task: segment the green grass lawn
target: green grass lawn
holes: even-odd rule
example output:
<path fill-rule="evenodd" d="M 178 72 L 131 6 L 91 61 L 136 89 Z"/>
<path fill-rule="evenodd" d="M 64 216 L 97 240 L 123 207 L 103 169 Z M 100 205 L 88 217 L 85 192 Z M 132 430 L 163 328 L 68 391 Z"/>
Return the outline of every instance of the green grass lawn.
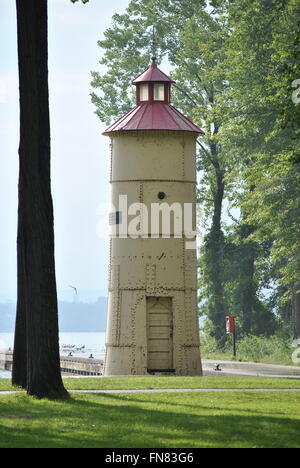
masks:
<path fill-rule="evenodd" d="M 174 393 L 107 395 L 75 394 L 70 401 L 60 401 L 38 400 L 23 394 L 0 397 L 0 448 L 182 448 L 223 447 L 244 448 L 251 447 L 272 448 L 300 448 L 300 395 L 296 393 L 260 393 L 238 392 L 233 394 L 225 392 L 221 394 L 209 393 Z"/>
<path fill-rule="evenodd" d="M 216 389 L 220 388 L 231 389 L 273 389 L 300 389 L 300 379 L 286 378 L 243 378 L 221 377 L 123 377 L 121 378 L 64 378 L 65 387 L 70 390 L 89 390 L 126 389 L 178 389 L 182 388 L 186 389 L 205 388 Z M 0 379 L 0 391 L 13 390 L 9 379 Z"/>

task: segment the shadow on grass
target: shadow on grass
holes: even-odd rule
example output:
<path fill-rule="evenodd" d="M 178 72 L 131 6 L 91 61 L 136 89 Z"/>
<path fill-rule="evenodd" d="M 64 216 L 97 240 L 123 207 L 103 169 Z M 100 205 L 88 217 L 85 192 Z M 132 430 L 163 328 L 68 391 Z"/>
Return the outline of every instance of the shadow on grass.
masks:
<path fill-rule="evenodd" d="M 300 424 L 299 420 L 277 414 L 257 414 L 257 407 L 244 408 L 239 400 L 228 409 L 225 405 L 230 403 L 230 396 L 205 395 L 198 399 L 191 395 L 185 398 L 178 395 L 169 401 L 160 395 L 139 398 L 134 396 L 102 395 L 77 396 L 72 400 L 60 402 L 40 401 L 21 395 L 13 396 L 0 402 L 0 447 L 61 448 L 128 448 L 162 448 L 183 447 L 187 448 L 204 447 L 300 447 L 299 436 Z"/>
<path fill-rule="evenodd" d="M 261 409 L 253 409 L 249 410 L 247 407 L 247 401 L 253 402 L 253 393 L 250 393 L 246 391 L 241 392 L 240 396 L 234 395 L 234 399 L 235 403 L 239 401 L 243 403 L 244 408 L 238 408 L 239 413 L 253 414 L 262 415 L 266 415 L 266 411 L 262 405 Z M 133 402 L 146 404 L 150 401 L 141 393 L 139 398 L 135 398 L 132 393 L 129 399 L 126 395 L 111 394 L 110 397 L 120 400 Z M 193 403 L 186 403 L 180 402 L 180 407 L 192 409 L 193 411 L 198 410 L 205 410 L 212 409 L 196 403 L 202 399 L 202 394 L 199 393 L 198 400 Z M 218 405 L 214 405 L 213 408 L 214 411 L 219 411 L 225 413 L 234 411 L 235 408 L 230 407 L 220 406 L 223 397 L 220 394 L 217 401 Z M 168 398 L 167 405 L 170 407 L 179 407 L 178 402 L 176 402 L 176 393 L 168 394 Z M 260 401 L 265 401 L 265 394 L 257 392 L 255 395 L 256 404 Z M 158 400 L 156 396 L 155 403 L 158 404 L 165 405 L 167 400 Z M 284 410 L 280 411 L 276 411 L 277 416 L 280 415 L 286 416 L 286 412 Z M 174 397 L 175 401 L 171 402 Z M 195 395 L 195 399 L 197 398 Z"/>

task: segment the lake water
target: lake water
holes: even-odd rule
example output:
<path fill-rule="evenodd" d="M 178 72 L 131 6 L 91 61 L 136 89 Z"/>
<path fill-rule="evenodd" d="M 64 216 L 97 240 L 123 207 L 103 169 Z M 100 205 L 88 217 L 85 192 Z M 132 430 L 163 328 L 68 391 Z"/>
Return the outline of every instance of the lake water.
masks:
<path fill-rule="evenodd" d="M 60 333 L 59 337 L 60 341 L 60 346 L 67 345 L 75 345 L 76 347 L 80 347 L 85 346 L 87 350 L 90 350 L 94 352 L 101 352 L 105 346 L 105 333 Z M 0 349 L 5 349 L 12 348 L 14 343 L 14 333 L 0 333 Z"/>
<path fill-rule="evenodd" d="M 89 354 L 93 353 L 95 357 L 104 357 L 105 343 L 106 333 L 60 333 L 59 338 L 60 342 L 60 346 L 74 346 L 78 348 L 85 346 L 85 353 L 81 353 L 82 357 L 85 357 L 85 354 Z M 0 349 L 6 349 L 13 348 L 14 340 L 14 333 L 0 333 Z M 2 371 L 0 369 L 0 378 L 8 378 L 12 375 L 8 372 Z"/>

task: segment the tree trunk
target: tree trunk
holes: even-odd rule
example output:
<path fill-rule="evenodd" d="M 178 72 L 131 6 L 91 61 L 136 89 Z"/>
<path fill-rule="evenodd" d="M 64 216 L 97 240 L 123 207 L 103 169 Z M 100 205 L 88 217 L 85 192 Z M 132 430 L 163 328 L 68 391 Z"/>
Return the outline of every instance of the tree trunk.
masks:
<path fill-rule="evenodd" d="M 226 339 L 226 324 L 225 320 L 226 314 L 226 306 L 224 290 L 224 236 L 221 225 L 222 209 L 224 194 L 224 172 L 218 167 L 216 170 L 216 189 L 214 199 L 214 210 L 212 226 L 209 234 L 207 235 L 205 244 L 206 254 L 206 263 L 207 277 L 210 287 L 210 302 L 208 314 L 213 326 L 213 335 L 217 342 L 219 348 L 224 347 Z"/>
<path fill-rule="evenodd" d="M 48 76 L 48 37 L 47 0 L 16 0 L 17 8 L 20 93 L 20 144 L 19 153 L 20 165 L 19 188 L 18 273 L 19 286 L 18 291 L 18 314 L 16 328 L 16 347 L 14 363 L 16 383 L 24 372 L 19 368 L 27 361 L 26 389 L 29 394 L 42 398 L 47 397 L 56 398 L 68 396 L 61 379 L 58 335 L 58 313 L 54 255 L 54 236 L 50 173 L 50 130 Z"/>
<path fill-rule="evenodd" d="M 241 301 L 240 305 L 240 309 L 242 313 L 242 332 L 249 335 L 252 331 L 253 319 L 253 315 L 255 304 L 256 293 L 255 280 L 255 271 L 256 249 L 256 244 L 252 242 L 244 243 L 255 230 L 255 226 L 245 225 L 241 225 L 241 236 L 240 241 L 241 247 L 240 270 L 238 288 L 240 291 L 240 297 Z"/>
<path fill-rule="evenodd" d="M 226 338 L 225 327 L 226 308 L 224 290 L 224 236 L 221 225 L 222 210 L 224 195 L 224 173 L 220 170 L 216 171 L 217 188 L 214 203 L 214 210 L 212 230 L 213 241 L 212 250 L 212 259 L 214 266 L 214 275 L 212 278 L 213 286 L 213 290 L 215 298 L 215 323 L 216 339 L 220 349 L 224 346 Z"/>
<path fill-rule="evenodd" d="M 18 254 L 18 291 L 17 308 L 14 347 L 12 378 L 13 385 L 26 389 L 27 387 L 27 338 L 26 315 L 25 279 L 25 271 L 24 248 L 23 241 L 24 237 L 22 233 L 23 225 L 23 220 L 22 195 L 21 182 L 20 180 L 19 193 L 20 191 L 19 204 L 18 227 L 17 254 Z"/>
<path fill-rule="evenodd" d="M 300 338 L 300 293 L 299 293 L 295 295 L 294 296 L 292 300 L 292 310 L 293 320 L 294 338 L 296 339 Z"/>
<path fill-rule="evenodd" d="M 246 334 L 250 334 L 252 330 L 253 316 L 255 297 L 254 277 L 255 269 L 255 253 L 253 249 L 249 245 L 248 252 L 245 248 L 245 254 L 247 257 L 242 264 L 245 268 L 242 273 L 245 280 L 243 285 L 241 285 L 242 289 L 241 294 L 241 300 L 242 322 L 242 331 Z"/>

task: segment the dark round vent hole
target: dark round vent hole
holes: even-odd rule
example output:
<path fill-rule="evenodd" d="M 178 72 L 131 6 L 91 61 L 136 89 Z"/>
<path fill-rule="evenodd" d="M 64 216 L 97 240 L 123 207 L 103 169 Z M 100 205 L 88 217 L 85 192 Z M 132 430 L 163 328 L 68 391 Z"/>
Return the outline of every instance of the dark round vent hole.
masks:
<path fill-rule="evenodd" d="M 158 195 L 158 199 L 160 200 L 164 200 L 166 198 L 166 194 L 163 192 L 159 192 Z"/>

